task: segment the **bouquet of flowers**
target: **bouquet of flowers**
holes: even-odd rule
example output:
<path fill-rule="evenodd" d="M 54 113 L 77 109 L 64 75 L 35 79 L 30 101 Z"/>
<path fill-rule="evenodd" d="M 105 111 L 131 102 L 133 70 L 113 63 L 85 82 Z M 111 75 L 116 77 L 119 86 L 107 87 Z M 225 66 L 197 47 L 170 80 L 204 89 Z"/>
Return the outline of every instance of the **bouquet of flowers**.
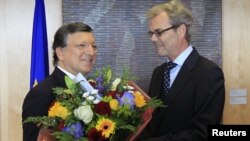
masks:
<path fill-rule="evenodd" d="M 136 79 L 131 74 L 128 68 L 124 68 L 122 76 L 114 77 L 112 71 L 109 66 L 108 66 L 96 71 L 92 77 L 87 80 L 81 75 L 76 77 L 76 79 L 72 80 L 67 76 L 65 76 L 65 81 L 68 88 L 63 88 L 59 87 L 53 88 L 53 92 L 56 96 L 56 100 L 52 104 L 48 112 L 48 116 L 38 117 L 29 117 L 24 121 L 36 123 L 41 126 L 42 129 L 46 128 L 49 129 L 51 134 L 55 139 L 63 141 L 85 141 L 122 140 L 133 140 L 141 131 L 149 121 L 151 117 L 152 109 L 163 105 L 162 101 L 155 98 L 150 98 L 132 82 Z"/>

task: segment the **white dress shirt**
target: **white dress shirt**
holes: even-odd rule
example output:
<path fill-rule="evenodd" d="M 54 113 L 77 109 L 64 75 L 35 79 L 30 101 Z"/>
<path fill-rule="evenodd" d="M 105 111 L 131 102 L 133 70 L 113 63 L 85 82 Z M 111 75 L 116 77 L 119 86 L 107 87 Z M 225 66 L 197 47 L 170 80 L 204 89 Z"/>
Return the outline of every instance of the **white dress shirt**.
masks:
<path fill-rule="evenodd" d="M 173 62 L 177 64 L 177 66 L 175 68 L 171 69 L 170 74 L 170 87 L 171 87 L 174 81 L 182 66 L 185 61 L 192 51 L 193 49 L 193 48 L 191 45 L 183 51 Z"/>

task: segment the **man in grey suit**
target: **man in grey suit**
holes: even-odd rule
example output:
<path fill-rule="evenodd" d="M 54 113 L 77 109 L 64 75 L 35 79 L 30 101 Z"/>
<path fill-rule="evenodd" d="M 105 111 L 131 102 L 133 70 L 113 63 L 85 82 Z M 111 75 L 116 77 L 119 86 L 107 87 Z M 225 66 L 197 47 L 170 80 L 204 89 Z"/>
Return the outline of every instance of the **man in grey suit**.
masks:
<path fill-rule="evenodd" d="M 216 64 L 201 56 L 194 47 L 190 44 L 190 28 L 192 25 L 193 20 L 191 11 L 184 6 L 179 0 L 172 0 L 163 4 L 157 5 L 150 9 L 147 15 L 149 20 L 149 36 L 154 45 L 158 55 L 162 57 L 166 57 L 167 62 L 155 68 L 153 72 L 149 90 L 149 95 L 152 97 L 157 97 L 163 100 L 167 107 L 155 109 L 152 119 L 139 138 L 144 141 L 148 140 L 157 141 L 203 141 L 207 140 L 208 133 L 207 130 L 208 125 L 216 124 L 220 124 L 222 118 L 224 106 L 225 96 L 224 76 L 222 70 Z M 172 69 L 167 71 L 167 64 L 171 63 Z"/>
<path fill-rule="evenodd" d="M 84 23 L 79 22 L 75 22 L 64 25 L 59 28 L 55 34 L 54 38 L 53 47 L 53 61 L 55 68 L 52 74 L 46 78 L 40 83 L 30 90 L 26 96 L 23 103 L 22 120 L 24 121 L 27 117 L 36 116 L 48 116 L 48 110 L 55 98 L 54 94 L 52 92 L 52 88 L 58 87 L 62 87 L 67 88 L 64 80 L 64 76 L 67 75 L 72 79 L 79 73 L 85 75 L 92 70 L 94 64 L 96 59 L 96 45 L 94 36 L 92 32 L 92 28 Z M 32 123 L 24 123 L 23 126 L 23 141 L 36 141 L 38 137 L 39 131 L 39 127 Z"/>

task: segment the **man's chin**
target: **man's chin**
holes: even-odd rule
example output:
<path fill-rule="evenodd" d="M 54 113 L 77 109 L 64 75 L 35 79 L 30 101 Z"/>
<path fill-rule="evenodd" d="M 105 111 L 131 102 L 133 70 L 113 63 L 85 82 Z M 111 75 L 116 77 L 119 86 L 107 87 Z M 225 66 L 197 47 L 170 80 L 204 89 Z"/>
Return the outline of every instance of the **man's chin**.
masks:
<path fill-rule="evenodd" d="M 91 72 L 92 68 L 86 68 L 85 67 L 84 72 L 88 73 Z"/>
<path fill-rule="evenodd" d="M 93 66 L 86 66 L 85 64 L 84 68 L 81 69 L 81 72 L 85 74 L 89 73 L 90 71 L 91 73 L 92 67 Z"/>

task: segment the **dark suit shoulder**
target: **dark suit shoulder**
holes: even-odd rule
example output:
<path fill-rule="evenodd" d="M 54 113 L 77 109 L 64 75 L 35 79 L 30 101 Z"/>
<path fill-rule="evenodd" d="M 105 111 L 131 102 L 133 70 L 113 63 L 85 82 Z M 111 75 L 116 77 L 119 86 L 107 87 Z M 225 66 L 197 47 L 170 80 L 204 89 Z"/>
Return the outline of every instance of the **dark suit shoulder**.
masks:
<path fill-rule="evenodd" d="M 47 77 L 41 82 L 39 83 L 38 88 L 51 87 L 51 86 L 54 87 L 60 86 L 61 87 L 65 87 L 64 77 L 65 75 L 62 71 L 57 68 L 55 68 L 55 69 L 51 75 Z"/>
<path fill-rule="evenodd" d="M 186 60 L 185 61 L 183 65 L 183 67 L 191 71 L 193 71 L 197 70 L 197 69 L 201 71 L 202 70 L 208 70 L 212 68 L 220 68 L 219 66 L 210 60 L 205 57 L 200 55 L 196 49 L 197 48 L 193 48 L 193 50 Z"/>
<path fill-rule="evenodd" d="M 34 93 L 39 94 L 46 93 L 44 94 L 49 93 L 50 93 L 52 87 L 57 83 L 55 79 L 54 80 L 52 76 L 50 76 L 46 78 L 41 82 L 29 91 L 31 92 L 29 93 Z"/>
<path fill-rule="evenodd" d="M 65 74 L 60 71 L 59 69 L 55 69 L 53 73 L 49 76 L 47 77 L 41 82 L 29 91 L 26 96 L 23 103 L 23 119 L 29 116 L 36 116 L 47 115 L 47 112 L 48 108 L 52 102 L 55 98 L 55 96 L 52 92 L 52 88 L 57 87 L 65 87 L 64 76 Z"/>
<path fill-rule="evenodd" d="M 221 67 L 217 65 L 217 64 L 210 60 L 202 56 L 199 56 L 199 57 L 196 67 L 197 65 L 197 68 L 199 71 L 200 72 L 213 74 L 213 72 L 215 73 L 219 73 L 223 75 L 223 73 Z"/>
<path fill-rule="evenodd" d="M 29 91 L 24 100 L 22 110 L 22 120 L 24 121 L 27 117 L 36 116 L 44 116 L 48 115 L 48 110 L 51 105 L 51 103 L 55 100 L 55 96 L 52 91 L 52 88 L 57 87 L 65 87 L 65 85 L 64 78 L 65 74 L 57 68 L 56 68 L 52 74 L 44 79 L 44 80 L 37 85 Z M 25 123 L 27 124 L 23 124 L 23 140 L 28 141 L 32 141 L 37 139 L 39 128 L 37 128 L 35 124 L 31 123 Z"/>
<path fill-rule="evenodd" d="M 205 64 L 206 67 L 219 67 L 217 64 L 205 57 L 203 56 L 198 57 L 200 58 L 199 61 L 201 64 Z"/>

